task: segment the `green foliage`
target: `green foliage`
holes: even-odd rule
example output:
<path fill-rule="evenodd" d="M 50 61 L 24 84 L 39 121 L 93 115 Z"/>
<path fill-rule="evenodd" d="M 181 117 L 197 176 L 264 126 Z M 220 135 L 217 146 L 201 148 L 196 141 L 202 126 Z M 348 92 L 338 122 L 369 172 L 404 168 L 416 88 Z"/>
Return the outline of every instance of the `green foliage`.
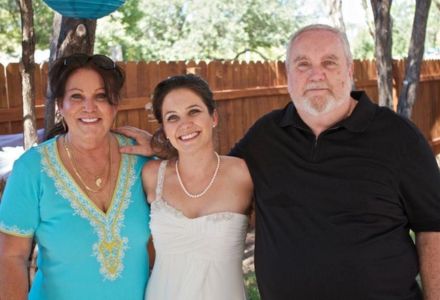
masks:
<path fill-rule="evenodd" d="M 393 23 L 393 57 L 406 57 L 408 53 L 409 44 L 411 36 L 416 4 L 414 1 L 394 1 L 392 7 Z M 440 49 L 440 33 L 438 29 L 440 25 L 440 9 L 433 3 L 431 6 L 428 18 L 426 37 L 424 46 L 426 51 L 430 49 Z"/>
<path fill-rule="evenodd" d="M 393 23 L 392 27 L 393 33 L 393 41 L 392 54 L 394 58 L 400 58 L 408 56 L 408 50 L 410 39 L 411 39 L 412 25 L 414 19 L 415 5 L 415 1 L 394 1 L 391 8 L 391 12 Z"/>
<path fill-rule="evenodd" d="M 0 2 L 0 19 L 2 20 L 0 23 L 0 53 L 6 53 L 13 57 L 19 57 L 21 54 L 21 22 L 19 9 L 15 0 L 4 0 Z M 53 12 L 42 0 L 33 0 L 34 20 L 34 27 L 36 39 L 36 49 L 47 49 L 49 46 L 52 26 Z"/>
<path fill-rule="evenodd" d="M 369 29 L 363 29 L 357 34 L 355 39 L 351 42 L 351 46 L 353 54 L 354 57 L 358 59 L 374 59 L 374 41 L 371 35 L 368 30 Z"/>
<path fill-rule="evenodd" d="M 290 35 L 297 29 L 305 24 L 307 20 L 315 16 L 313 13 L 307 16 L 297 13 L 303 11 L 299 9 L 302 4 L 298 1 L 277 1 L 255 0 L 250 0 L 242 19 L 245 25 L 244 29 L 247 37 L 246 41 L 247 45 L 242 46 L 254 50 L 258 50 L 273 59 L 279 59 L 284 57 L 285 51 L 284 47 Z"/>
<path fill-rule="evenodd" d="M 115 54 L 110 50 L 118 50 L 125 54 L 124 57 L 120 57 L 120 59 L 126 59 L 129 57 L 137 58 L 141 57 L 142 50 L 137 47 L 138 41 L 142 39 L 143 34 L 138 25 L 138 24 L 144 16 L 144 14 L 140 8 L 138 1 L 126 1 L 126 3 L 116 12 L 104 18 L 98 20 L 95 47 L 95 52 L 110 54 Z"/>
<path fill-rule="evenodd" d="M 234 59 L 238 53 L 248 50 L 250 58 L 262 59 L 257 52 L 268 58 L 275 59 L 284 56 L 284 45 L 292 31 L 303 24 L 306 17 L 300 8 L 303 1 L 285 0 L 189 0 L 142 0 L 140 1 L 127 1 L 123 8 L 109 17 L 104 18 L 98 22 L 96 47 L 98 52 L 110 54 L 119 48 L 123 54 L 123 58 L 127 60 L 167 60 Z"/>
<path fill-rule="evenodd" d="M 408 56 L 409 41 L 410 43 L 415 10 L 415 1 L 395 1 L 392 3 L 391 10 L 393 35 L 392 40 L 393 44 L 392 49 L 392 54 L 394 58 L 402 58 Z M 438 29 L 440 26 L 440 9 L 433 5 L 431 5 L 427 28 L 425 44 L 425 51 L 431 49 L 440 49 L 440 33 Z M 374 41 L 366 28 L 363 28 L 357 35 L 355 40 L 352 46 L 354 57 L 364 59 L 362 58 L 374 59 Z"/>
<path fill-rule="evenodd" d="M 248 299 L 251 300 L 259 300 L 261 299 L 259 293 L 257 285 L 255 273 L 254 272 L 250 272 L 244 275 L 244 279 L 247 295 Z"/>
<path fill-rule="evenodd" d="M 7 0 L 0 3 L 0 19 L 2 20 L 0 23 L 0 52 L 9 54 L 17 56 L 19 52 L 17 52 L 17 46 L 20 44 L 21 36 L 19 29 L 20 29 L 20 17 L 17 5 L 15 0 Z"/>
<path fill-rule="evenodd" d="M 440 27 L 440 7 L 436 5 L 435 1 L 431 5 L 431 7 L 430 12 L 428 18 L 427 30 L 426 35 L 425 50 L 431 50 L 435 49 L 438 54 L 440 54 L 440 31 L 438 30 Z"/>
<path fill-rule="evenodd" d="M 233 59 L 237 57 L 241 59 L 284 59 L 285 44 L 290 34 L 300 26 L 323 19 L 326 10 L 320 5 L 312 5 L 305 0 L 138 0 L 126 0 L 125 4 L 117 11 L 109 16 L 98 20 L 95 47 L 95 52 L 107 54 L 121 60 L 188 60 Z M 21 22 L 16 0 L 2 0 L 0 4 L 0 54 L 19 58 L 21 51 Z M 393 20 L 393 58 L 403 57 L 407 55 L 415 7 L 415 1 L 393 1 L 391 13 Z M 36 35 L 36 49 L 49 49 L 53 12 L 42 0 L 33 0 L 34 20 Z M 361 26 L 356 23 L 356 34 L 351 40 L 354 58 L 374 58 L 374 42 L 365 25 Z M 440 10 L 432 4 L 429 18 L 425 49 L 440 49 Z"/>
<path fill-rule="evenodd" d="M 51 35 L 52 35 L 52 26 L 54 13 L 52 9 L 51 9 L 41 0 L 33 0 L 34 18 L 34 28 L 36 36 L 36 49 L 43 50 L 49 48 Z"/>
<path fill-rule="evenodd" d="M 392 27 L 393 32 L 392 41 L 392 53 L 393 57 L 397 58 L 406 56 L 408 52 L 408 47 L 410 39 L 413 18 L 414 14 L 415 4 L 408 1 L 396 1 L 392 3 L 391 9 Z M 374 59 L 375 56 L 374 51 L 374 40 L 366 26 L 359 30 L 352 44 L 353 56 L 359 59 Z M 371 23 L 374 27 L 372 13 L 369 13 L 369 18 L 371 18 Z M 371 11 L 371 6 L 368 7 Z"/>

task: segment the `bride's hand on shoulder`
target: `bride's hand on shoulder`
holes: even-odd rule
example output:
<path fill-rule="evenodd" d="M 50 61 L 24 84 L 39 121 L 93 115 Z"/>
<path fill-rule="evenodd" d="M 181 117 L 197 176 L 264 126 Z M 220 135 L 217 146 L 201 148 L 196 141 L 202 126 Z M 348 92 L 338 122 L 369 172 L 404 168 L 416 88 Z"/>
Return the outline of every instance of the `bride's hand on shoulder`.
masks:
<path fill-rule="evenodd" d="M 134 139 L 136 141 L 136 145 L 128 146 L 124 146 L 120 147 L 120 153 L 134 154 L 146 156 L 150 156 L 155 155 L 151 147 L 150 143 L 152 136 L 149 132 L 135 127 L 129 126 L 123 126 L 112 130 L 112 131 Z"/>

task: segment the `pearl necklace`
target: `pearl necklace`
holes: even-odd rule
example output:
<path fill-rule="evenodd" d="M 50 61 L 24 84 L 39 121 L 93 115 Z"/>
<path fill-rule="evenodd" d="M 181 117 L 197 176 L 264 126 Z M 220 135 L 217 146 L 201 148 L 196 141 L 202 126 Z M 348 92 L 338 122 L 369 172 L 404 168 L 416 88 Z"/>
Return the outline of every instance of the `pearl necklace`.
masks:
<path fill-rule="evenodd" d="M 80 181 L 82 185 L 87 189 L 85 190 L 95 193 L 100 192 L 104 187 L 108 181 L 109 178 L 111 173 L 111 163 L 112 159 L 111 150 L 111 142 L 109 138 L 109 164 L 108 171 L 105 178 L 105 182 L 101 177 L 103 176 L 95 176 L 94 174 L 95 180 L 95 184 L 98 188 L 97 189 L 93 189 L 87 185 L 79 173 L 75 166 L 77 164 L 66 142 L 67 138 L 65 134 L 63 142 L 64 148 L 72 167 L 72 169 L 77 177 Z"/>
<path fill-rule="evenodd" d="M 214 173 L 209 183 L 203 191 L 197 194 L 193 194 L 189 193 L 182 182 L 178 167 L 178 160 L 176 160 L 175 167 L 178 180 L 181 187 L 184 192 L 188 197 L 193 198 L 198 198 L 204 195 L 210 188 L 214 182 L 217 176 L 220 165 L 220 156 L 216 153 L 218 152 L 214 152 L 217 158 L 217 165 Z"/>

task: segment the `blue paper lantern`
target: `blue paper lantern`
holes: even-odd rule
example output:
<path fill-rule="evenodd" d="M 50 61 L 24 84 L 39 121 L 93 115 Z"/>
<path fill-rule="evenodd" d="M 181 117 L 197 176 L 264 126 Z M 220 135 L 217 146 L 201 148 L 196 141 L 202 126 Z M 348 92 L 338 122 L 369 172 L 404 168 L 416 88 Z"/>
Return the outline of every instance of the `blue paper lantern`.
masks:
<path fill-rule="evenodd" d="M 125 0 L 92 0 L 88 1 L 72 0 L 43 0 L 47 5 L 62 15 L 67 17 L 76 18 L 97 19 L 105 16 L 111 13 L 117 9 L 124 4 Z"/>

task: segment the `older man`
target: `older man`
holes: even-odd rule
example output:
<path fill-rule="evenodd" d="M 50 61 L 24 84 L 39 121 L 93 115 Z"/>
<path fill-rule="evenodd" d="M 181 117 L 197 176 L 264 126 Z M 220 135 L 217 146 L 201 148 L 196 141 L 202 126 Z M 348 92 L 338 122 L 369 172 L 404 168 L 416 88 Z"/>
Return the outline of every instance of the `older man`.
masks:
<path fill-rule="evenodd" d="M 374 105 L 363 91 L 350 92 L 353 78 L 353 65 L 348 42 L 338 30 L 324 25 L 311 25 L 300 30 L 292 36 L 287 51 L 286 61 L 289 92 L 293 101 L 283 109 L 271 112 L 257 121 L 230 153 L 246 160 L 254 181 L 256 205 L 256 238 L 255 261 L 258 284 L 262 299 L 304 300 L 423 299 L 415 279 L 420 269 L 425 299 L 440 299 L 440 203 L 440 174 L 433 155 L 426 141 L 412 123 L 388 109 Z M 416 247 L 409 235 L 410 228 L 416 233 Z"/>

